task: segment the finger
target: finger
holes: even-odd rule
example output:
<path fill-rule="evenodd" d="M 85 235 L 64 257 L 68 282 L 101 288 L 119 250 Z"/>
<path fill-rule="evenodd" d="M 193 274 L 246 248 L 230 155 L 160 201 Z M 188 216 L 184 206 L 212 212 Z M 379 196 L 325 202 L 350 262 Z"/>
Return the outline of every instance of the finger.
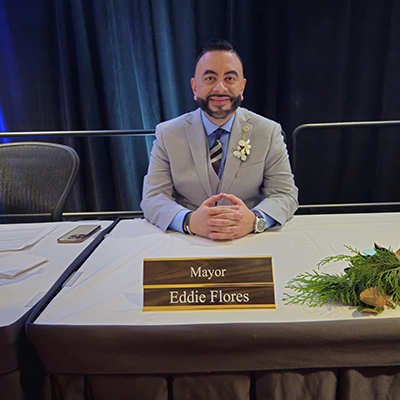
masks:
<path fill-rule="evenodd" d="M 241 199 L 236 196 L 232 194 L 222 194 L 223 198 L 230 201 L 232 204 L 237 205 L 244 205 L 244 203 Z"/>
<path fill-rule="evenodd" d="M 207 199 L 202 203 L 202 206 L 212 207 L 214 204 L 222 198 L 222 194 L 216 194 L 218 195 L 214 195 Z"/>
<path fill-rule="evenodd" d="M 217 219 L 232 221 L 237 223 L 239 221 L 243 218 L 243 213 L 241 212 L 225 212 L 227 213 L 223 213 L 214 215 L 210 215 L 210 220 L 219 220 Z"/>
<path fill-rule="evenodd" d="M 241 232 L 240 227 L 235 227 L 235 231 L 229 231 L 228 228 L 223 227 L 219 227 L 219 228 L 214 227 L 209 233 L 209 238 L 213 240 L 233 240 L 244 236 L 243 232 Z"/>
<path fill-rule="evenodd" d="M 209 234 L 209 239 L 216 241 L 223 241 L 230 240 L 234 239 L 236 234 L 221 232 L 214 232 L 214 231 Z"/>
<path fill-rule="evenodd" d="M 230 206 L 219 206 L 213 207 L 208 209 L 208 213 L 210 216 L 219 215 L 226 213 L 234 213 L 239 211 L 240 207 L 237 205 L 234 205 Z"/>
<path fill-rule="evenodd" d="M 237 227 L 238 225 L 238 220 L 226 219 L 215 218 L 213 219 L 208 219 L 207 222 L 208 226 L 213 227 L 210 229 L 215 230 L 215 228 L 224 227 Z"/>

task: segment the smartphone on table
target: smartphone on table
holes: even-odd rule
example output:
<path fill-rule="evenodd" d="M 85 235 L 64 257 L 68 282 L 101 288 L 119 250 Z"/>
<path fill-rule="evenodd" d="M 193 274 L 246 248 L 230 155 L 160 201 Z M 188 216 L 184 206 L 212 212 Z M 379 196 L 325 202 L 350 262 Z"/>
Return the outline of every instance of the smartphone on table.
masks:
<path fill-rule="evenodd" d="M 88 238 L 100 229 L 102 227 L 99 225 L 79 225 L 79 226 L 73 229 L 56 240 L 60 243 L 78 243 L 82 242 Z"/>

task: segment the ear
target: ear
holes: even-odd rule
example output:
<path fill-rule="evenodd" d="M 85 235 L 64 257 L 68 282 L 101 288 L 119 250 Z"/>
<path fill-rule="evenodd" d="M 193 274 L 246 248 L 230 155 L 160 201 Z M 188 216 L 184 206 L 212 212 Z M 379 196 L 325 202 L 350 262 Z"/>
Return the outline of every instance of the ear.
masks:
<path fill-rule="evenodd" d="M 191 78 L 191 85 L 194 96 L 194 100 L 197 101 L 197 90 L 195 80 L 194 78 Z"/>
<path fill-rule="evenodd" d="M 244 100 L 244 96 L 243 95 L 244 91 L 247 81 L 246 79 L 243 79 L 243 83 L 241 93 L 241 98 L 242 102 Z"/>

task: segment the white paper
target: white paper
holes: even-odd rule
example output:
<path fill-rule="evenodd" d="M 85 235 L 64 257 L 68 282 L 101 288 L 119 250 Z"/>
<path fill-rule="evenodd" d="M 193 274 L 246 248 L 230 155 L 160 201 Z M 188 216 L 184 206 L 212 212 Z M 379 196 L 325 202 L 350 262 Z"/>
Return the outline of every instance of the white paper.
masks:
<path fill-rule="evenodd" d="M 22 253 L 14 253 L 0 258 L 0 278 L 11 279 L 42 264 L 47 261 L 48 261 L 45 257 Z"/>
<path fill-rule="evenodd" d="M 33 227 L 25 224 L 20 225 L 0 225 L 0 251 L 8 251 L 21 250 L 30 246 L 31 246 L 39 241 L 47 235 L 54 229 L 60 225 L 56 224 L 38 226 L 36 223 Z"/>

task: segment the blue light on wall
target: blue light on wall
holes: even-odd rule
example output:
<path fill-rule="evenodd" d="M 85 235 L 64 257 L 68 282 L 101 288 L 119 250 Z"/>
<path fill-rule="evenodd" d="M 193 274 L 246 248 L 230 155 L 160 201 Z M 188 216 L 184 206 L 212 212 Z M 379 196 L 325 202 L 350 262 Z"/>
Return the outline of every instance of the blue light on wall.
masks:
<path fill-rule="evenodd" d="M 2 113 L 1 106 L 0 107 L 0 131 L 2 132 L 6 132 L 6 128 L 4 118 Z"/>
<path fill-rule="evenodd" d="M 5 121 L 5 119 L 2 112 L 1 105 L 0 106 L 0 132 L 7 132 Z M 0 141 L 2 143 L 8 143 L 11 141 L 7 138 L 1 138 Z"/>
<path fill-rule="evenodd" d="M 7 18 L 7 7 L 4 2 L 0 2 L 0 51 L 1 69 L 0 69 L 2 78 L 1 91 L 2 94 L 9 93 L 8 84 L 12 79 L 12 73 L 16 70 L 13 56 L 11 35 Z M 0 106 L 0 132 L 7 132 L 6 120 L 1 103 Z M 10 138 L 0 138 L 0 143 L 6 143 L 10 142 Z M 3 104 L 7 100 L 3 97 L 2 100 Z"/>

